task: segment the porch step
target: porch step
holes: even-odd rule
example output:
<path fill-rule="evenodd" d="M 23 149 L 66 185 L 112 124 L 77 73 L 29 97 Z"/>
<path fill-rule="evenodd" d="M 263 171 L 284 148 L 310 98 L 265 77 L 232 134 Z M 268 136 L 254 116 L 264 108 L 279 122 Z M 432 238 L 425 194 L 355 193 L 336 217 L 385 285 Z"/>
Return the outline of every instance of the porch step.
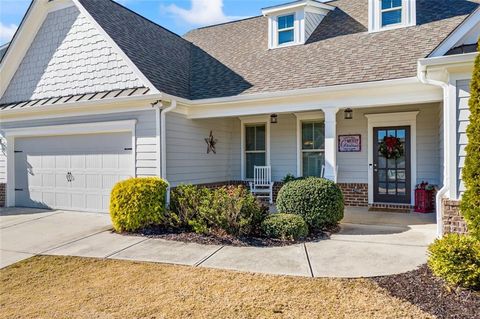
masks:
<path fill-rule="evenodd" d="M 392 203 L 374 203 L 368 205 L 369 211 L 381 211 L 385 212 L 402 213 L 411 213 L 413 208 L 410 204 Z"/>

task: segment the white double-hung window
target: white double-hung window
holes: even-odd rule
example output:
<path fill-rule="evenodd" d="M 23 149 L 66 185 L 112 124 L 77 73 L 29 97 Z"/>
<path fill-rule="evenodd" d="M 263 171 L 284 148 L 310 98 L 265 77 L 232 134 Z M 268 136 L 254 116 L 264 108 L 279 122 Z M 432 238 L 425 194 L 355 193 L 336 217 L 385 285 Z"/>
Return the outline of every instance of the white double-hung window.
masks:
<path fill-rule="evenodd" d="M 253 124 L 245 126 L 245 176 L 248 180 L 254 177 L 254 166 L 266 166 L 266 157 L 267 153 L 266 148 L 266 124 Z"/>
<path fill-rule="evenodd" d="M 309 121 L 307 122 L 302 122 L 301 135 L 302 133 L 301 140 L 302 174 L 305 177 L 310 176 L 321 177 L 322 166 L 325 164 L 325 128 L 324 121 Z"/>
<path fill-rule="evenodd" d="M 402 17 L 403 11 L 402 0 L 381 0 L 381 27 L 385 27 L 393 25 L 397 25 L 402 23 Z"/>
<path fill-rule="evenodd" d="M 281 45 L 294 42 L 295 40 L 295 29 L 294 25 L 295 19 L 295 15 L 293 14 L 288 14 L 290 15 L 279 16 L 277 19 L 278 45 Z"/>

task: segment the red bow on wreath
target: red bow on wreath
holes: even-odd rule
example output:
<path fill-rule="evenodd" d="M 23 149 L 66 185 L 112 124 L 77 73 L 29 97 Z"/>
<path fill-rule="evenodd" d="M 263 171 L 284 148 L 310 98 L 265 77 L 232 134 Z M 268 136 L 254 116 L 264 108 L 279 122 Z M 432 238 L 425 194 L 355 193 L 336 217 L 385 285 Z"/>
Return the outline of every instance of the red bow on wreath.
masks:
<path fill-rule="evenodd" d="M 390 159 L 397 159 L 404 155 L 404 148 L 403 144 L 399 138 L 391 136 L 386 136 L 380 144 L 379 147 L 379 151 L 385 158 Z"/>

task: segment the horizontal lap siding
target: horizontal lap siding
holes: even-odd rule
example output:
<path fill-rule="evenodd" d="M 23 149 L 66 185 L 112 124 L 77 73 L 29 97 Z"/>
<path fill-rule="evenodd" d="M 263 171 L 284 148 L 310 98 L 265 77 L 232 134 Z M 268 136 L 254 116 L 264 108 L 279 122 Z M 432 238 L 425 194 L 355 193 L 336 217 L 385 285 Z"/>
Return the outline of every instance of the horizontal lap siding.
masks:
<path fill-rule="evenodd" d="M 3 129 L 14 128 L 25 128 L 39 126 L 74 124 L 100 122 L 127 120 L 137 119 L 136 130 L 136 166 L 137 176 L 147 176 L 158 175 L 156 149 L 156 130 L 155 111 L 146 110 L 148 111 L 128 112 L 113 114 L 105 114 L 64 118 L 36 120 L 12 122 L 0 124 L 0 134 Z M 6 175 L 6 165 L 1 166 L 5 161 L 5 157 L 0 154 L 0 183 L 2 182 L 2 176 Z M 4 182 L 6 177 L 3 177 Z"/>
<path fill-rule="evenodd" d="M 233 130 L 239 128 L 235 125 L 238 120 L 229 118 L 217 119 L 195 120 L 187 119 L 184 115 L 176 113 L 169 113 L 167 116 L 166 126 L 167 152 L 167 178 L 173 186 L 183 183 L 191 183 L 196 184 L 211 183 L 230 180 L 234 177 L 235 172 L 232 168 L 234 150 L 241 141 L 233 141 Z M 211 130 L 215 139 L 217 139 L 216 150 L 216 154 L 211 153 L 207 155 L 207 145 L 205 140 L 209 135 Z"/>
<path fill-rule="evenodd" d="M 272 171 L 272 179 L 275 181 L 279 181 L 283 179 L 286 174 L 291 174 L 296 175 L 297 167 L 296 163 L 297 159 L 296 134 L 296 117 L 292 114 L 278 115 L 278 123 L 270 125 L 271 134 L 270 141 L 270 156 Z"/>
<path fill-rule="evenodd" d="M 469 119 L 470 113 L 468 104 L 470 96 L 470 91 L 469 80 L 458 80 L 457 83 L 457 124 L 456 128 L 457 134 L 457 183 L 458 195 L 460 195 L 465 191 L 465 187 L 463 181 L 461 180 L 462 174 L 462 170 L 464 166 L 465 158 L 466 154 L 465 150 L 468 140 L 466 132 L 469 123 Z"/>
<path fill-rule="evenodd" d="M 376 108 L 362 109 L 355 109 L 353 115 L 353 120 L 345 120 L 343 112 L 337 113 L 337 135 L 361 134 L 362 151 L 355 153 L 337 153 L 338 175 L 338 181 L 341 183 L 368 183 L 368 121 L 364 114 L 372 114 L 396 112 L 419 111 L 417 118 L 417 184 L 424 180 L 437 185 L 441 183 L 440 145 L 439 110 L 439 103 L 434 104 Z"/>

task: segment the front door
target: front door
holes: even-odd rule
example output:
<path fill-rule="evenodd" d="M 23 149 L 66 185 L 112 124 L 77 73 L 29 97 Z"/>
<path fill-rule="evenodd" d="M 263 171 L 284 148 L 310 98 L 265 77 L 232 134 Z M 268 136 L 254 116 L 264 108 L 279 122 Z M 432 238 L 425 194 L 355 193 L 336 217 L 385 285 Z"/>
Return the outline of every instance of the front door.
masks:
<path fill-rule="evenodd" d="M 378 127 L 374 128 L 374 136 L 373 155 L 374 161 L 373 165 L 374 185 L 374 201 L 388 203 L 404 203 L 409 204 L 411 201 L 411 167 L 410 126 L 402 126 L 400 127 Z"/>

